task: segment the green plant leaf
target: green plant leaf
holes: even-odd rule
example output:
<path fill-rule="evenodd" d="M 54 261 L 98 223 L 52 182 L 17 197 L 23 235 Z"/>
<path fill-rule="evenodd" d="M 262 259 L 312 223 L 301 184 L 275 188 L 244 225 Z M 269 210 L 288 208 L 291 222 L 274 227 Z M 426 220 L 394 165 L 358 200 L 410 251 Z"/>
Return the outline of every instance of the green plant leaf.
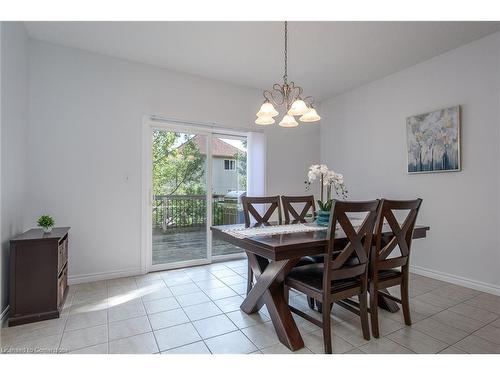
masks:
<path fill-rule="evenodd" d="M 39 226 L 43 228 L 49 228 L 54 226 L 55 225 L 55 221 L 54 220 L 51 216 L 47 215 L 42 215 L 38 220 L 37 222 L 38 226 Z"/>

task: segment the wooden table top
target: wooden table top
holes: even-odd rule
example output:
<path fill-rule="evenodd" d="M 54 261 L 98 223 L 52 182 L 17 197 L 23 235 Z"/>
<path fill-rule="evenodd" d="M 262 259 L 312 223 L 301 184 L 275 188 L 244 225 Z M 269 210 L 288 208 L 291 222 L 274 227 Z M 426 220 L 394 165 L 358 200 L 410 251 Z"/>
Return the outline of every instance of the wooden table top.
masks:
<path fill-rule="evenodd" d="M 272 235 L 259 236 L 259 235 L 243 238 L 237 238 L 223 231 L 231 228 L 244 227 L 242 223 L 241 225 L 226 225 L 212 226 L 211 229 L 215 236 L 232 244 L 272 260 L 280 260 L 309 255 L 324 253 L 325 248 L 328 243 L 327 236 L 327 230 L 309 232 L 291 233 Z M 414 228 L 413 239 L 426 238 L 426 233 L 431 227 L 418 225 Z M 392 232 L 387 224 L 383 227 L 383 233 L 388 236 L 392 236 Z M 337 230 L 336 235 L 336 239 L 346 238 L 342 230 Z"/>

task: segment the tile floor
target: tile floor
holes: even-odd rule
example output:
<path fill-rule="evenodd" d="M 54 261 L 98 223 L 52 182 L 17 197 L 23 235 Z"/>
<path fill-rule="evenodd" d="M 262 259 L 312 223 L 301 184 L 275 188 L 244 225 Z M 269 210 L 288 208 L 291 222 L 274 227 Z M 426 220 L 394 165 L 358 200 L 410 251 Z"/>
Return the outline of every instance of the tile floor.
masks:
<path fill-rule="evenodd" d="M 118 279 L 71 286 L 62 316 L 58 319 L 2 329 L 0 337 L 1 352 L 20 353 L 157 353 L 167 354 L 272 353 L 277 354 L 290 353 L 278 340 L 265 308 L 260 312 L 249 316 L 238 310 L 245 294 L 246 260 L 237 260 L 205 266 L 153 273 L 143 276 Z M 413 327 L 405 327 L 401 313 L 392 314 L 385 311 L 380 312 L 381 338 L 365 341 L 361 334 L 359 318 L 336 305 L 332 311 L 334 353 L 500 353 L 500 297 L 457 286 L 425 277 L 411 275 L 411 286 Z M 294 315 L 306 346 L 295 354 L 323 353 L 322 330 L 302 318 Z M 290 302 L 297 307 L 309 310 L 304 296 L 292 291 Z"/>

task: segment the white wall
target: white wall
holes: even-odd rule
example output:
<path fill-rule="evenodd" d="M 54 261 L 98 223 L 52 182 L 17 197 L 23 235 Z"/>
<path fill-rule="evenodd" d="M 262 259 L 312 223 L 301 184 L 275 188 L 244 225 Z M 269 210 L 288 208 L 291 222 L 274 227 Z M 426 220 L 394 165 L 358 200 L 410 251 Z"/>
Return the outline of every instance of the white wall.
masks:
<path fill-rule="evenodd" d="M 418 222 L 431 226 L 427 239 L 415 241 L 411 260 L 417 271 L 465 285 L 500 294 L 500 246 L 498 234 L 500 219 L 500 154 L 499 149 L 500 133 L 500 33 L 497 33 L 357 89 L 322 102 L 321 157 L 329 166 L 344 174 L 352 199 L 367 199 L 379 197 L 396 198 L 423 197 L 423 204 Z M 462 106 L 462 172 L 406 175 L 406 140 L 405 120 L 408 116 L 458 104 Z"/>
<path fill-rule="evenodd" d="M 23 213 L 27 205 L 27 168 L 28 152 L 27 145 L 28 117 L 27 113 L 28 101 L 27 34 L 23 24 L 15 22 L 1 22 L 1 145 L 1 250 L 0 265 L 1 279 L 0 298 L 1 304 L 0 313 L 8 304 L 9 239 L 20 233 L 24 230 Z"/>
<path fill-rule="evenodd" d="M 34 225 L 36 217 L 45 212 L 53 215 L 58 225 L 71 225 L 69 279 L 116 275 L 123 273 L 139 272 L 140 263 L 141 195 L 141 126 L 144 113 L 192 121 L 212 122 L 236 128 L 247 127 L 252 124 L 262 97 L 261 91 L 218 82 L 70 48 L 32 41 L 30 45 L 30 123 L 29 146 L 30 151 L 29 202 L 28 224 Z M 303 185 L 304 167 L 318 160 L 317 135 L 320 127 L 293 130 L 279 129 L 267 130 L 268 192 L 300 192 Z M 294 150 L 298 145 L 305 145 L 306 149 L 299 153 Z"/>

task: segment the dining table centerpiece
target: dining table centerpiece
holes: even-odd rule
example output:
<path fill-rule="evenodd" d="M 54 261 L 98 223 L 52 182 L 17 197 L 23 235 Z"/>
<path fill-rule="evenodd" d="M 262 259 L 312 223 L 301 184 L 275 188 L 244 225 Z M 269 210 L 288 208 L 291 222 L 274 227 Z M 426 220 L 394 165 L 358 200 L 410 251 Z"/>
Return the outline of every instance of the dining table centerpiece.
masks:
<path fill-rule="evenodd" d="M 315 164 L 310 167 L 308 171 L 307 178 L 305 182 L 306 190 L 309 190 L 313 182 L 317 180 L 320 182 L 320 200 L 317 201 L 319 208 L 316 220 L 317 225 L 324 226 L 328 226 L 333 202 L 333 190 L 337 196 L 342 199 L 346 199 L 348 191 L 345 185 L 343 175 L 331 170 L 329 170 L 326 164 Z M 326 201 L 325 198 L 325 189 L 326 191 Z"/>

